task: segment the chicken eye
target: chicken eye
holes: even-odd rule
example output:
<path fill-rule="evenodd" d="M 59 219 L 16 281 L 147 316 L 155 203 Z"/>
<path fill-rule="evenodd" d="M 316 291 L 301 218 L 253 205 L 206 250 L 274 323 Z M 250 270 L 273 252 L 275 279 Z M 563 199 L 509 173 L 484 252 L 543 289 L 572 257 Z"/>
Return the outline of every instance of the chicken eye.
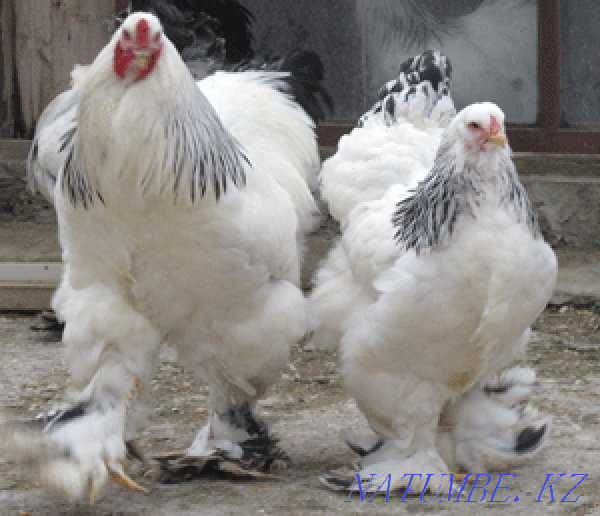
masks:
<path fill-rule="evenodd" d="M 479 123 L 475 122 L 471 122 L 468 124 L 468 128 L 473 130 L 477 130 L 481 129 L 481 125 Z"/>
<path fill-rule="evenodd" d="M 129 31 L 126 29 L 124 29 L 122 33 L 123 39 L 125 40 L 129 40 L 131 39 L 131 35 Z"/>

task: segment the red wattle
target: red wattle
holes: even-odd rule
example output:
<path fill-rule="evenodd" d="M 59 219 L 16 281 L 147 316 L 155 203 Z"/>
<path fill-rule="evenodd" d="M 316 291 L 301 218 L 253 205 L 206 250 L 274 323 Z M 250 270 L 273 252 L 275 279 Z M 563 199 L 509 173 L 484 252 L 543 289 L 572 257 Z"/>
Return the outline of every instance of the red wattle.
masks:
<path fill-rule="evenodd" d="M 122 78 L 124 77 L 127 70 L 134 58 L 133 52 L 129 49 L 124 51 L 119 42 L 115 48 L 114 63 L 113 65 L 115 73 Z"/>

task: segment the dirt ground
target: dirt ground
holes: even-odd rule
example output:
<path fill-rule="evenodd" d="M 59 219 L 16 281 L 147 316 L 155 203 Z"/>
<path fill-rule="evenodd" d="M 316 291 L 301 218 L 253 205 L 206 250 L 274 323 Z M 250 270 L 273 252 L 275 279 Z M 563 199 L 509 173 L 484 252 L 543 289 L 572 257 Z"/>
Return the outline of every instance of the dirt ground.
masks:
<path fill-rule="evenodd" d="M 399 504 L 402 495 L 392 495 L 388 504 L 379 496 L 370 504 L 354 495 L 348 504 L 348 493 L 334 493 L 322 488 L 317 477 L 324 472 L 351 464 L 355 457 L 342 441 L 340 431 L 345 428 L 364 429 L 366 424 L 351 400 L 345 395 L 336 371 L 335 354 L 306 350 L 299 346 L 293 351 L 293 361 L 277 386 L 261 404 L 261 414 L 269 420 L 293 462 L 289 469 L 279 474 L 281 479 L 255 482 L 234 482 L 223 480 L 204 480 L 178 485 L 160 485 L 149 477 L 150 468 L 133 466 L 132 475 L 149 489 L 149 494 L 133 494 L 112 486 L 95 506 L 68 504 L 52 496 L 19 474 L 11 464 L 0 460 L 0 515 L 17 515 L 22 511 L 33 516 L 58 514 L 85 515 L 337 514 L 374 513 L 516 514 L 526 510 L 530 514 L 600 514 L 600 310 L 592 305 L 587 307 L 562 306 L 548 309 L 535 324 L 536 334 L 530 346 L 527 362 L 537 368 L 540 386 L 535 402 L 540 409 L 554 416 L 551 444 L 532 463 L 514 470 L 517 480 L 511 482 L 509 503 L 491 503 L 421 502 L 418 498 Z M 62 397 L 66 380 L 61 344 L 45 343 L 29 328 L 36 320 L 35 316 L 0 315 L 0 408 L 15 416 L 34 415 Z M 150 423 L 141 437 L 141 449 L 148 455 L 180 449 L 188 445 L 206 415 L 206 389 L 178 366 L 171 351 L 165 349 L 161 366 L 152 385 L 155 403 Z M 548 474 L 568 473 L 553 486 L 556 503 L 551 503 L 549 491 L 545 491 L 541 502 L 535 502 Z M 589 475 L 568 499 L 580 498 L 574 503 L 559 502 L 580 477 L 568 478 L 577 472 Z M 481 491 L 473 496 L 474 501 L 480 499 Z"/>

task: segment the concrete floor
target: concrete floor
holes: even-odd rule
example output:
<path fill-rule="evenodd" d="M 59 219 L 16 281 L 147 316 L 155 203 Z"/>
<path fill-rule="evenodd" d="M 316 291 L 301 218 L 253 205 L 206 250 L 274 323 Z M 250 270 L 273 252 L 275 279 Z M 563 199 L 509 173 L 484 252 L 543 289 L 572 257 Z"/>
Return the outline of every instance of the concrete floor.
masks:
<path fill-rule="evenodd" d="M 95 506 L 70 505 L 50 495 L 0 459 L 0 515 L 16 515 L 23 511 L 33 516 L 58 514 L 85 515 L 339 514 L 370 513 L 516 514 L 525 511 L 531 514 L 600 514 L 600 345 L 600 316 L 595 309 L 576 309 L 566 306 L 546 311 L 536 323 L 536 333 L 526 361 L 538 370 L 540 387 L 536 399 L 537 407 L 554 416 L 552 440 L 548 448 L 531 463 L 514 470 L 517 478 L 510 487 L 511 501 L 518 493 L 519 501 L 510 503 L 424 503 L 415 498 L 404 505 L 396 503 L 400 495 L 391 496 L 394 503 L 383 503 L 383 496 L 368 504 L 356 496 L 347 504 L 348 494 L 326 491 L 318 482 L 319 475 L 330 470 L 349 466 L 355 457 L 342 442 L 339 433 L 343 428 L 366 429 L 366 424 L 353 403 L 343 392 L 336 371 L 335 354 L 294 349 L 292 363 L 268 399 L 261 404 L 261 413 L 269 420 L 293 462 L 290 469 L 281 473 L 279 481 L 239 482 L 208 480 L 173 486 L 160 485 L 147 476 L 153 469 L 133 466 L 131 474 L 149 489 L 149 494 L 133 494 L 111 487 Z M 0 407 L 11 417 L 34 414 L 61 399 L 66 380 L 60 343 L 41 343 L 39 335 L 29 330 L 36 318 L 0 315 Z M 154 413 L 141 438 L 142 451 L 147 455 L 180 449 L 188 444 L 206 415 L 206 388 L 176 364 L 171 350 L 164 350 L 162 363 L 153 383 Z M 575 482 L 568 479 L 573 473 L 588 473 L 589 477 L 575 490 L 576 503 L 550 503 L 547 490 L 541 503 L 534 502 L 549 473 L 568 473 L 555 486 L 555 499 L 560 500 Z"/>
<path fill-rule="evenodd" d="M 176 486 L 159 485 L 151 479 L 152 467 L 132 466 L 131 475 L 150 489 L 147 495 L 132 494 L 111 487 L 94 507 L 67 504 L 49 494 L 0 458 L 0 515 L 18 515 L 20 510 L 33 516 L 58 514 L 81 515 L 339 514 L 372 513 L 518 514 L 600 514 L 600 266 L 600 251 L 559 251 L 560 276 L 553 303 L 574 303 L 578 308 L 567 305 L 547 311 L 536 324 L 536 334 L 526 361 L 538 370 L 540 386 L 535 404 L 555 417 L 551 444 L 534 462 L 514 470 L 518 480 L 511 483 L 511 501 L 518 494 L 518 503 L 425 503 L 413 499 L 408 504 L 385 502 L 380 498 L 369 504 L 355 496 L 349 504 L 347 494 L 327 491 L 318 483 L 319 474 L 350 465 L 355 458 L 339 436 L 341 429 L 366 430 L 366 422 L 341 387 L 334 354 L 295 349 L 291 365 L 261 408 L 293 461 L 291 469 L 281 473 L 279 481 L 235 483 L 221 480 L 198 481 Z M 60 343 L 42 343 L 39 335 L 30 330 L 35 318 L 0 315 L 0 409 L 10 417 L 33 416 L 62 398 L 67 380 Z M 178 366 L 171 351 L 167 350 L 153 384 L 154 413 L 140 440 L 146 456 L 187 447 L 206 415 L 206 388 Z M 27 208 L 23 184 L 14 184 L 12 170 L 22 171 L 21 165 L 4 170 L 5 193 L 0 208 L 0 261 L 54 261 L 60 259 L 52 210 L 39 202 Z M 566 478 L 575 473 L 590 474 L 569 499 L 580 498 L 576 503 L 548 503 L 548 491 L 541 503 L 534 502 L 548 474 L 568 473 L 555 486 L 555 499 L 560 500 L 575 482 Z M 312 272 L 335 236 L 335 228 L 326 224 L 312 240 L 305 266 L 306 287 Z M 569 243 L 571 226 L 597 232 L 595 221 L 563 215 L 547 219 L 558 225 L 556 243 Z M 560 189 L 565 206 L 578 207 Z M 573 189 L 587 187 L 584 181 Z M 585 235 L 578 240 L 591 242 Z M 533 169 L 536 179 L 542 173 Z"/>

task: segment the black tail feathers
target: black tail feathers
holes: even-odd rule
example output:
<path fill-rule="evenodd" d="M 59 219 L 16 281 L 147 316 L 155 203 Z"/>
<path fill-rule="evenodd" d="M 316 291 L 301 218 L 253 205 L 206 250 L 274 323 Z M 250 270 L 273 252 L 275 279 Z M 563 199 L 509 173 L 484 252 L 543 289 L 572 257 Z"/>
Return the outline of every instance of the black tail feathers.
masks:
<path fill-rule="evenodd" d="M 130 12 L 139 11 L 153 12 L 161 21 L 166 35 L 173 43 L 181 54 L 188 50 L 193 54 L 212 55 L 212 43 L 223 43 L 223 58 L 225 62 L 234 63 L 254 57 L 252 27 L 254 19 L 252 13 L 237 0 L 131 0 L 127 11 L 120 16 L 123 17 Z"/>
<path fill-rule="evenodd" d="M 285 91 L 293 96 L 296 101 L 309 115 L 315 122 L 324 119 L 327 113 L 333 110 L 333 100 L 322 83 L 324 78 L 324 67 L 320 57 L 313 51 L 303 51 L 294 51 L 284 57 L 258 57 L 236 66 L 235 70 L 258 70 L 288 72 L 289 76 L 285 80 Z"/>

